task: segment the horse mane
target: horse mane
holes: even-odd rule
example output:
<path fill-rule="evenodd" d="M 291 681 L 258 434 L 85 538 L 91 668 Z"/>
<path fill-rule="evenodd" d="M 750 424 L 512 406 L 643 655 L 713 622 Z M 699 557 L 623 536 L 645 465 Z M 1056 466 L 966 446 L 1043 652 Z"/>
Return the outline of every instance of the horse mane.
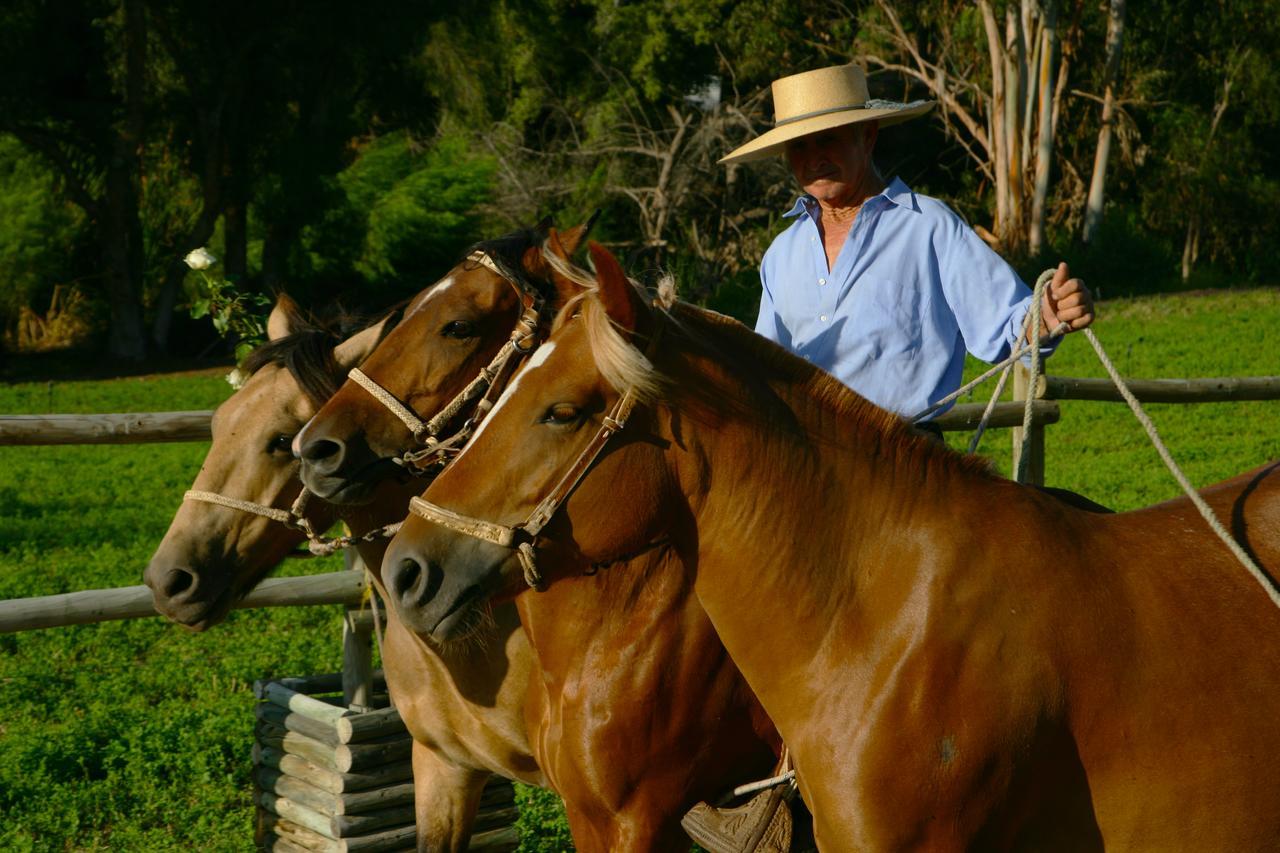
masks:
<path fill-rule="evenodd" d="M 584 323 L 593 358 L 602 376 L 616 391 L 631 389 L 641 403 L 663 402 L 677 407 L 686 402 L 765 421 L 775 428 L 805 432 L 812 440 L 833 441 L 832 437 L 808 434 L 799 423 L 791 406 L 780 396 L 777 386 L 790 388 L 849 426 L 849 431 L 838 438 L 839 442 L 873 446 L 879 455 L 897 464 L 918 466 L 929 472 L 955 471 L 994 477 L 992 465 L 984 458 L 958 453 L 912 430 L 907 420 L 872 403 L 823 370 L 757 334 L 733 318 L 683 302 L 674 302 L 668 310 L 655 303 L 651 309 L 655 321 L 666 326 L 659 350 L 652 361 L 615 326 L 598 299 L 596 288 L 587 288 L 560 313 L 558 325 L 577 315 Z M 687 371 L 677 375 L 663 366 L 664 355 L 676 352 L 703 355 L 718 365 L 747 396 L 745 402 L 704 371 Z"/>
<path fill-rule="evenodd" d="M 329 319 L 321 320 L 310 314 L 305 315 L 291 306 L 286 307 L 294 333 L 269 341 L 252 350 L 242 362 L 241 369 L 250 377 L 268 364 L 287 369 L 312 403 L 319 407 L 335 394 L 342 380 L 339 367 L 334 357 L 335 348 L 353 334 L 389 318 L 383 336 L 401 320 L 405 303 L 401 303 L 370 320 L 358 318 L 339 309 L 334 311 Z"/>

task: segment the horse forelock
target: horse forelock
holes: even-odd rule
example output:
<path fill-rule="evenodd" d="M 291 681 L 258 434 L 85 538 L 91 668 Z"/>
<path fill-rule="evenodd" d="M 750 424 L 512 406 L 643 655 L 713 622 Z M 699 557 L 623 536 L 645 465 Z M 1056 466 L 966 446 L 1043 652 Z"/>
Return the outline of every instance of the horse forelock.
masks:
<path fill-rule="evenodd" d="M 363 329 L 387 320 L 381 332 L 381 340 L 403 317 L 403 304 L 389 309 L 372 322 L 357 324 L 347 315 L 340 316 L 331 324 L 322 325 L 300 321 L 294 326 L 302 325 L 294 333 L 265 343 L 252 351 L 244 360 L 240 367 L 251 376 L 267 365 L 276 365 L 287 370 L 317 409 L 336 393 L 342 379 L 334 354 L 335 349 L 347 337 Z M 353 331 L 345 331 L 349 326 L 360 325 Z"/>

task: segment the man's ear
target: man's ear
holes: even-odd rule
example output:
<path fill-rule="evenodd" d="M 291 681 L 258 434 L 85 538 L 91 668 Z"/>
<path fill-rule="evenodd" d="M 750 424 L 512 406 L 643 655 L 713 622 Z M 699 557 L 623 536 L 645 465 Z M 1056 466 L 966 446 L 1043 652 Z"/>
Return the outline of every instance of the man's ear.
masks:
<path fill-rule="evenodd" d="M 613 255 L 598 243 L 591 241 L 588 246 L 591 259 L 595 268 L 599 299 L 611 321 L 621 330 L 628 334 L 634 334 L 642 318 L 646 316 L 646 308 L 638 293 Z"/>
<path fill-rule="evenodd" d="M 275 341 L 300 331 L 305 325 L 300 308 L 296 302 L 285 293 L 281 292 L 277 296 L 276 302 L 268 318 L 267 325 L 267 332 L 268 340 Z"/>
<path fill-rule="evenodd" d="M 334 351 L 334 360 L 345 371 L 362 364 L 374 350 L 394 324 L 394 319 L 398 316 L 398 312 L 389 315 L 376 323 L 356 333 L 338 345 Z"/>

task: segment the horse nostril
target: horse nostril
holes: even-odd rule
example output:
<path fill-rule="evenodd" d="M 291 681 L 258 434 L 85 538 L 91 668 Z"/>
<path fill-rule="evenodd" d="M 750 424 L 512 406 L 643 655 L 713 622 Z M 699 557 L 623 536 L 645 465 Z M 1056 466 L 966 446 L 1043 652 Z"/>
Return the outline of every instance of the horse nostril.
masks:
<path fill-rule="evenodd" d="M 173 568 L 168 570 L 162 582 L 161 591 L 168 599 L 175 599 L 195 586 L 195 577 L 193 572 L 182 568 Z"/>
<path fill-rule="evenodd" d="M 313 440 L 302 446 L 300 456 L 302 460 L 320 470 L 328 472 L 336 469 L 342 462 L 345 450 L 344 444 L 336 440 L 322 438 Z"/>
<path fill-rule="evenodd" d="M 421 567 L 415 560 L 406 557 L 400 560 L 391 576 L 391 592 L 398 599 L 405 600 L 410 598 L 412 591 L 419 582 L 422 575 Z"/>

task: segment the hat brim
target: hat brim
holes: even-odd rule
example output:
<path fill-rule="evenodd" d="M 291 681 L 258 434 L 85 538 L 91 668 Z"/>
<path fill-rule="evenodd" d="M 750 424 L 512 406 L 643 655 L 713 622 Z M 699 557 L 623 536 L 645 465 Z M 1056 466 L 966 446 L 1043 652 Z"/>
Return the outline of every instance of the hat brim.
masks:
<path fill-rule="evenodd" d="M 774 128 L 734 150 L 719 160 L 720 165 L 762 159 L 782 153 L 787 142 L 814 133 L 847 125 L 875 121 L 882 127 L 889 126 L 910 120 L 925 114 L 936 104 L 933 100 L 900 108 L 853 109 L 812 117 Z"/>

